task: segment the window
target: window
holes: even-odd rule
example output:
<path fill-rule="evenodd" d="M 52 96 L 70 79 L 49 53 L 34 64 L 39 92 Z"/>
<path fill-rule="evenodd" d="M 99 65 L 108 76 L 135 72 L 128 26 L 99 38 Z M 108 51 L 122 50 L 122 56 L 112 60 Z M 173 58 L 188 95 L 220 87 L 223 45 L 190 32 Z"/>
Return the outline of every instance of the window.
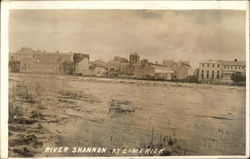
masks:
<path fill-rule="evenodd" d="M 226 66 L 224 66 L 224 69 L 226 69 Z"/>
<path fill-rule="evenodd" d="M 204 70 L 201 70 L 201 78 L 204 78 Z"/>
<path fill-rule="evenodd" d="M 214 67 L 214 64 L 211 66 Z"/>
<path fill-rule="evenodd" d="M 212 71 L 212 78 L 214 78 L 214 71 Z"/>
<path fill-rule="evenodd" d="M 201 65 L 204 67 L 204 64 Z"/>
<path fill-rule="evenodd" d="M 217 78 L 219 78 L 219 71 L 217 71 Z"/>
<path fill-rule="evenodd" d="M 207 78 L 209 78 L 209 70 L 207 70 Z"/>
<path fill-rule="evenodd" d="M 207 67 L 209 67 L 209 64 L 207 64 Z"/>
<path fill-rule="evenodd" d="M 220 67 L 219 63 L 218 66 L 219 67 Z"/>

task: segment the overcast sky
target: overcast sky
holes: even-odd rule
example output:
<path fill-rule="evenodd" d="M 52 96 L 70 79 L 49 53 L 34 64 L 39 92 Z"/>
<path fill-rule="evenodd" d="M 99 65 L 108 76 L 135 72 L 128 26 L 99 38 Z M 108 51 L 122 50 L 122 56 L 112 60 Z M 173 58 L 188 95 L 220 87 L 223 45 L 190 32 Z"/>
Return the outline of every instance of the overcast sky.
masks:
<path fill-rule="evenodd" d="M 109 60 L 115 56 L 120 56 L 128 58 L 130 52 L 137 52 L 142 58 L 146 58 L 152 61 L 157 61 L 161 62 L 163 59 L 184 60 L 190 60 L 193 65 L 197 65 L 201 61 L 209 59 L 232 60 L 236 58 L 240 60 L 245 60 L 245 11 L 208 10 L 184 11 L 148 10 L 16 10 L 10 11 L 10 51 L 14 52 L 18 50 L 22 47 L 29 47 L 35 49 L 54 51 L 58 50 L 65 52 L 71 51 L 74 52 L 89 53 L 91 61 L 97 59 Z"/>

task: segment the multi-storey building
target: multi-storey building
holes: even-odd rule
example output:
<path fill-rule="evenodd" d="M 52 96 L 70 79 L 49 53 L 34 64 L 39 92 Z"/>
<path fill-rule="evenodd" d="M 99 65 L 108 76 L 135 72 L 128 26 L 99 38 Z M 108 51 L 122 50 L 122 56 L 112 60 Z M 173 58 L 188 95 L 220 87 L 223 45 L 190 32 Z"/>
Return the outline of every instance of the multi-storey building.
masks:
<path fill-rule="evenodd" d="M 162 65 L 149 63 L 150 64 L 148 64 L 144 66 L 139 64 L 137 65 L 135 65 L 134 72 L 134 77 L 140 79 L 148 79 L 165 80 L 171 80 L 174 73 L 174 71 L 169 69 L 166 67 Z"/>
<path fill-rule="evenodd" d="M 204 83 L 232 83 L 231 77 L 233 73 L 240 72 L 244 75 L 246 71 L 246 65 L 245 61 L 238 61 L 236 58 L 234 61 L 230 61 L 214 60 L 210 59 L 210 60 L 203 62 L 200 63 L 199 70 L 198 81 Z"/>
<path fill-rule="evenodd" d="M 89 54 L 71 53 L 72 52 L 67 53 L 63 53 L 58 51 L 54 52 L 50 52 L 37 50 L 34 50 L 30 48 L 21 48 L 18 52 L 10 54 L 10 62 L 15 61 L 19 63 L 19 67 L 20 67 L 18 72 L 34 72 L 55 73 L 62 73 L 66 70 L 63 69 L 65 69 L 63 64 L 65 63 L 72 64 L 73 70 L 74 68 L 75 73 L 82 73 L 89 68 Z"/>
<path fill-rule="evenodd" d="M 74 67 L 74 71 L 75 73 L 84 75 L 89 69 L 89 56 L 88 54 L 74 53 L 73 56 Z"/>
<path fill-rule="evenodd" d="M 135 54 L 130 54 L 129 59 L 130 64 L 139 64 L 140 62 L 140 56 L 138 54 L 134 53 Z"/>

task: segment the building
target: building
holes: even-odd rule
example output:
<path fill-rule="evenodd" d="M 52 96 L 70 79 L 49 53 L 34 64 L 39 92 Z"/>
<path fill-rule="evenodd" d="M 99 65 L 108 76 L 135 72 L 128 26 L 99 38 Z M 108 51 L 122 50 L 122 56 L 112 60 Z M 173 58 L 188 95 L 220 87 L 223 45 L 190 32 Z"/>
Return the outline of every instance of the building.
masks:
<path fill-rule="evenodd" d="M 90 67 L 94 67 L 93 68 L 97 67 L 101 67 L 105 68 L 106 66 L 106 62 L 100 59 L 98 60 L 96 60 L 92 62 L 90 62 Z"/>
<path fill-rule="evenodd" d="M 121 62 L 119 61 L 109 60 L 111 61 L 108 61 L 106 65 L 106 69 L 109 71 L 119 72 L 121 69 Z"/>
<path fill-rule="evenodd" d="M 130 63 L 121 63 L 121 66 L 120 73 L 124 75 L 131 75 L 132 76 L 133 75 L 133 71 L 135 66 L 133 65 L 128 64 Z"/>
<path fill-rule="evenodd" d="M 89 56 L 88 54 L 74 53 L 73 55 L 74 69 L 75 67 L 74 73 L 80 74 L 84 75 L 87 70 L 88 72 L 89 68 Z"/>
<path fill-rule="evenodd" d="M 174 60 L 170 60 L 164 59 L 162 63 L 163 65 L 170 68 L 171 66 L 172 68 L 174 64 L 175 66 L 176 62 Z"/>
<path fill-rule="evenodd" d="M 96 66 L 96 67 L 88 69 L 90 70 L 85 71 L 84 75 L 87 76 L 91 76 L 102 77 L 107 75 L 107 70 L 103 67 Z"/>
<path fill-rule="evenodd" d="M 102 77 L 100 76 L 106 76 L 107 74 L 107 70 L 105 68 L 101 67 L 95 67 L 94 71 L 96 76 Z"/>
<path fill-rule="evenodd" d="M 204 83 L 214 83 L 231 84 L 233 81 L 231 79 L 232 74 L 238 72 L 242 73 L 244 76 L 246 72 L 246 62 L 244 61 L 238 61 L 236 58 L 234 61 L 230 61 L 214 60 L 210 59 L 210 60 L 203 62 L 201 62 L 199 68 L 198 81 Z"/>
<path fill-rule="evenodd" d="M 183 80 L 190 76 L 193 76 L 194 75 L 194 71 L 190 65 L 186 62 L 185 63 L 179 62 L 176 66 L 175 72 L 176 78 L 177 79 L 179 80 Z"/>
<path fill-rule="evenodd" d="M 131 65 L 135 64 L 139 64 L 140 62 L 140 56 L 136 53 L 132 54 L 130 54 L 129 59 L 129 61 Z"/>
<path fill-rule="evenodd" d="M 223 76 L 222 81 L 222 83 L 232 83 L 231 77 L 233 73 L 239 72 L 244 76 L 246 76 L 246 62 L 244 61 L 237 61 L 237 59 L 233 60 L 235 61 L 219 61 L 222 65 L 223 66 L 222 69 Z"/>
<path fill-rule="evenodd" d="M 106 65 L 107 70 L 110 72 L 115 72 L 120 75 L 121 74 L 129 74 L 130 70 L 132 65 L 129 63 L 128 59 L 118 56 L 115 56 L 113 59 L 113 60 L 108 61 Z"/>
<path fill-rule="evenodd" d="M 122 63 L 128 63 L 129 62 L 128 59 L 118 56 L 115 56 L 113 60 L 116 61 L 118 61 Z"/>
<path fill-rule="evenodd" d="M 89 55 L 85 54 L 75 53 L 68 52 L 70 53 L 63 53 L 58 51 L 54 52 L 50 52 L 37 50 L 34 50 L 30 48 L 24 48 L 24 47 L 15 53 L 10 54 L 10 63 L 13 63 L 13 61 L 19 62 L 20 64 L 19 72 L 27 72 L 48 73 L 63 73 L 67 72 L 76 71 L 76 73 L 80 73 L 85 70 L 88 69 Z M 69 70 L 64 70 L 66 69 L 71 69 Z M 12 68 L 10 68 L 11 72 Z"/>
<path fill-rule="evenodd" d="M 156 64 L 152 64 L 154 65 L 150 65 L 154 68 L 154 74 L 155 72 L 154 78 L 160 80 L 172 80 L 172 77 L 174 73 L 174 71 L 162 65 Z"/>
<path fill-rule="evenodd" d="M 175 78 L 178 80 L 183 80 L 189 77 L 189 76 L 193 76 L 194 75 L 194 71 L 190 65 L 190 61 L 176 61 L 178 62 L 171 60 L 163 60 L 163 65 L 170 69 L 171 71 L 172 69 L 175 73 Z"/>
<path fill-rule="evenodd" d="M 134 72 L 134 77 L 140 79 L 147 79 L 164 80 L 171 80 L 173 75 L 174 71 L 170 70 L 166 67 L 162 65 L 157 64 L 153 64 L 151 63 L 147 65 L 139 65 L 141 64 L 135 65 Z"/>

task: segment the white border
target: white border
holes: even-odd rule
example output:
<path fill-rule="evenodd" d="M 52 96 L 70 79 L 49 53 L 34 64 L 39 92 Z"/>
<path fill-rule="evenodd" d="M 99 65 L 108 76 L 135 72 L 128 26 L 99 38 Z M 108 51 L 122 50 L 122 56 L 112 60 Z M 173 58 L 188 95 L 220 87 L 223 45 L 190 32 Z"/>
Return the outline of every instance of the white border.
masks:
<path fill-rule="evenodd" d="M 0 158 L 7 158 L 8 152 L 8 56 L 9 48 L 8 43 L 9 39 L 8 34 L 8 14 L 10 9 L 147 9 L 170 10 L 180 10 L 203 9 L 215 9 L 238 10 L 246 10 L 246 46 L 247 76 L 247 80 L 246 88 L 247 86 L 246 99 L 246 155 L 244 156 L 237 155 L 223 156 L 190 156 L 148 157 L 114 157 L 117 158 L 248 158 L 249 156 L 249 2 L 247 1 L 180 1 L 115 1 L 2 1 L 1 4 L 1 71 L 1 110 L 1 123 L 0 154 L 1 154 Z M 57 159 L 61 158 L 63 157 L 49 157 L 50 158 Z M 101 158 L 99 157 L 86 157 L 89 158 Z M 68 159 L 71 157 L 64 157 L 62 158 Z M 109 157 L 100 157 L 103 158 L 111 158 Z M 41 158 L 48 158 L 48 157 L 40 157 Z M 83 158 L 81 157 L 74 157 L 77 158 Z"/>
<path fill-rule="evenodd" d="M 1 86 L 1 98 L 0 102 L 1 102 L 0 106 L 1 116 L 0 114 L 1 120 L 1 133 L 0 131 L 1 136 L 0 141 L 1 141 L 0 150 L 0 158 L 5 158 L 8 153 L 8 51 L 8 37 L 8 9 L 5 4 L 4 6 L 2 3 L 1 8 L 1 57 L 0 61 L 1 59 L 0 65 L 1 63 Z"/>
<path fill-rule="evenodd" d="M 249 75 L 249 60 L 250 44 L 249 38 L 250 36 L 249 28 L 250 26 L 250 15 L 249 11 L 250 7 L 250 5 L 249 1 L 247 6 L 246 13 L 246 32 L 245 30 L 246 38 L 246 66 L 247 70 L 246 75 L 247 75 L 246 82 L 246 113 L 246 155 L 249 159 L 250 158 L 249 149 L 250 144 L 249 133 L 250 129 L 249 128 L 249 115 L 250 117 L 249 110 L 250 110 L 249 103 L 249 88 L 250 90 L 249 83 L 250 82 Z"/>
<path fill-rule="evenodd" d="M 248 1 L 197 1 L 161 1 L 9 1 L 11 2 L 7 2 L 9 10 L 10 9 L 154 9 L 183 10 L 188 9 L 186 10 L 195 9 L 221 9 L 242 10 L 246 10 L 246 7 L 248 3 Z"/>

